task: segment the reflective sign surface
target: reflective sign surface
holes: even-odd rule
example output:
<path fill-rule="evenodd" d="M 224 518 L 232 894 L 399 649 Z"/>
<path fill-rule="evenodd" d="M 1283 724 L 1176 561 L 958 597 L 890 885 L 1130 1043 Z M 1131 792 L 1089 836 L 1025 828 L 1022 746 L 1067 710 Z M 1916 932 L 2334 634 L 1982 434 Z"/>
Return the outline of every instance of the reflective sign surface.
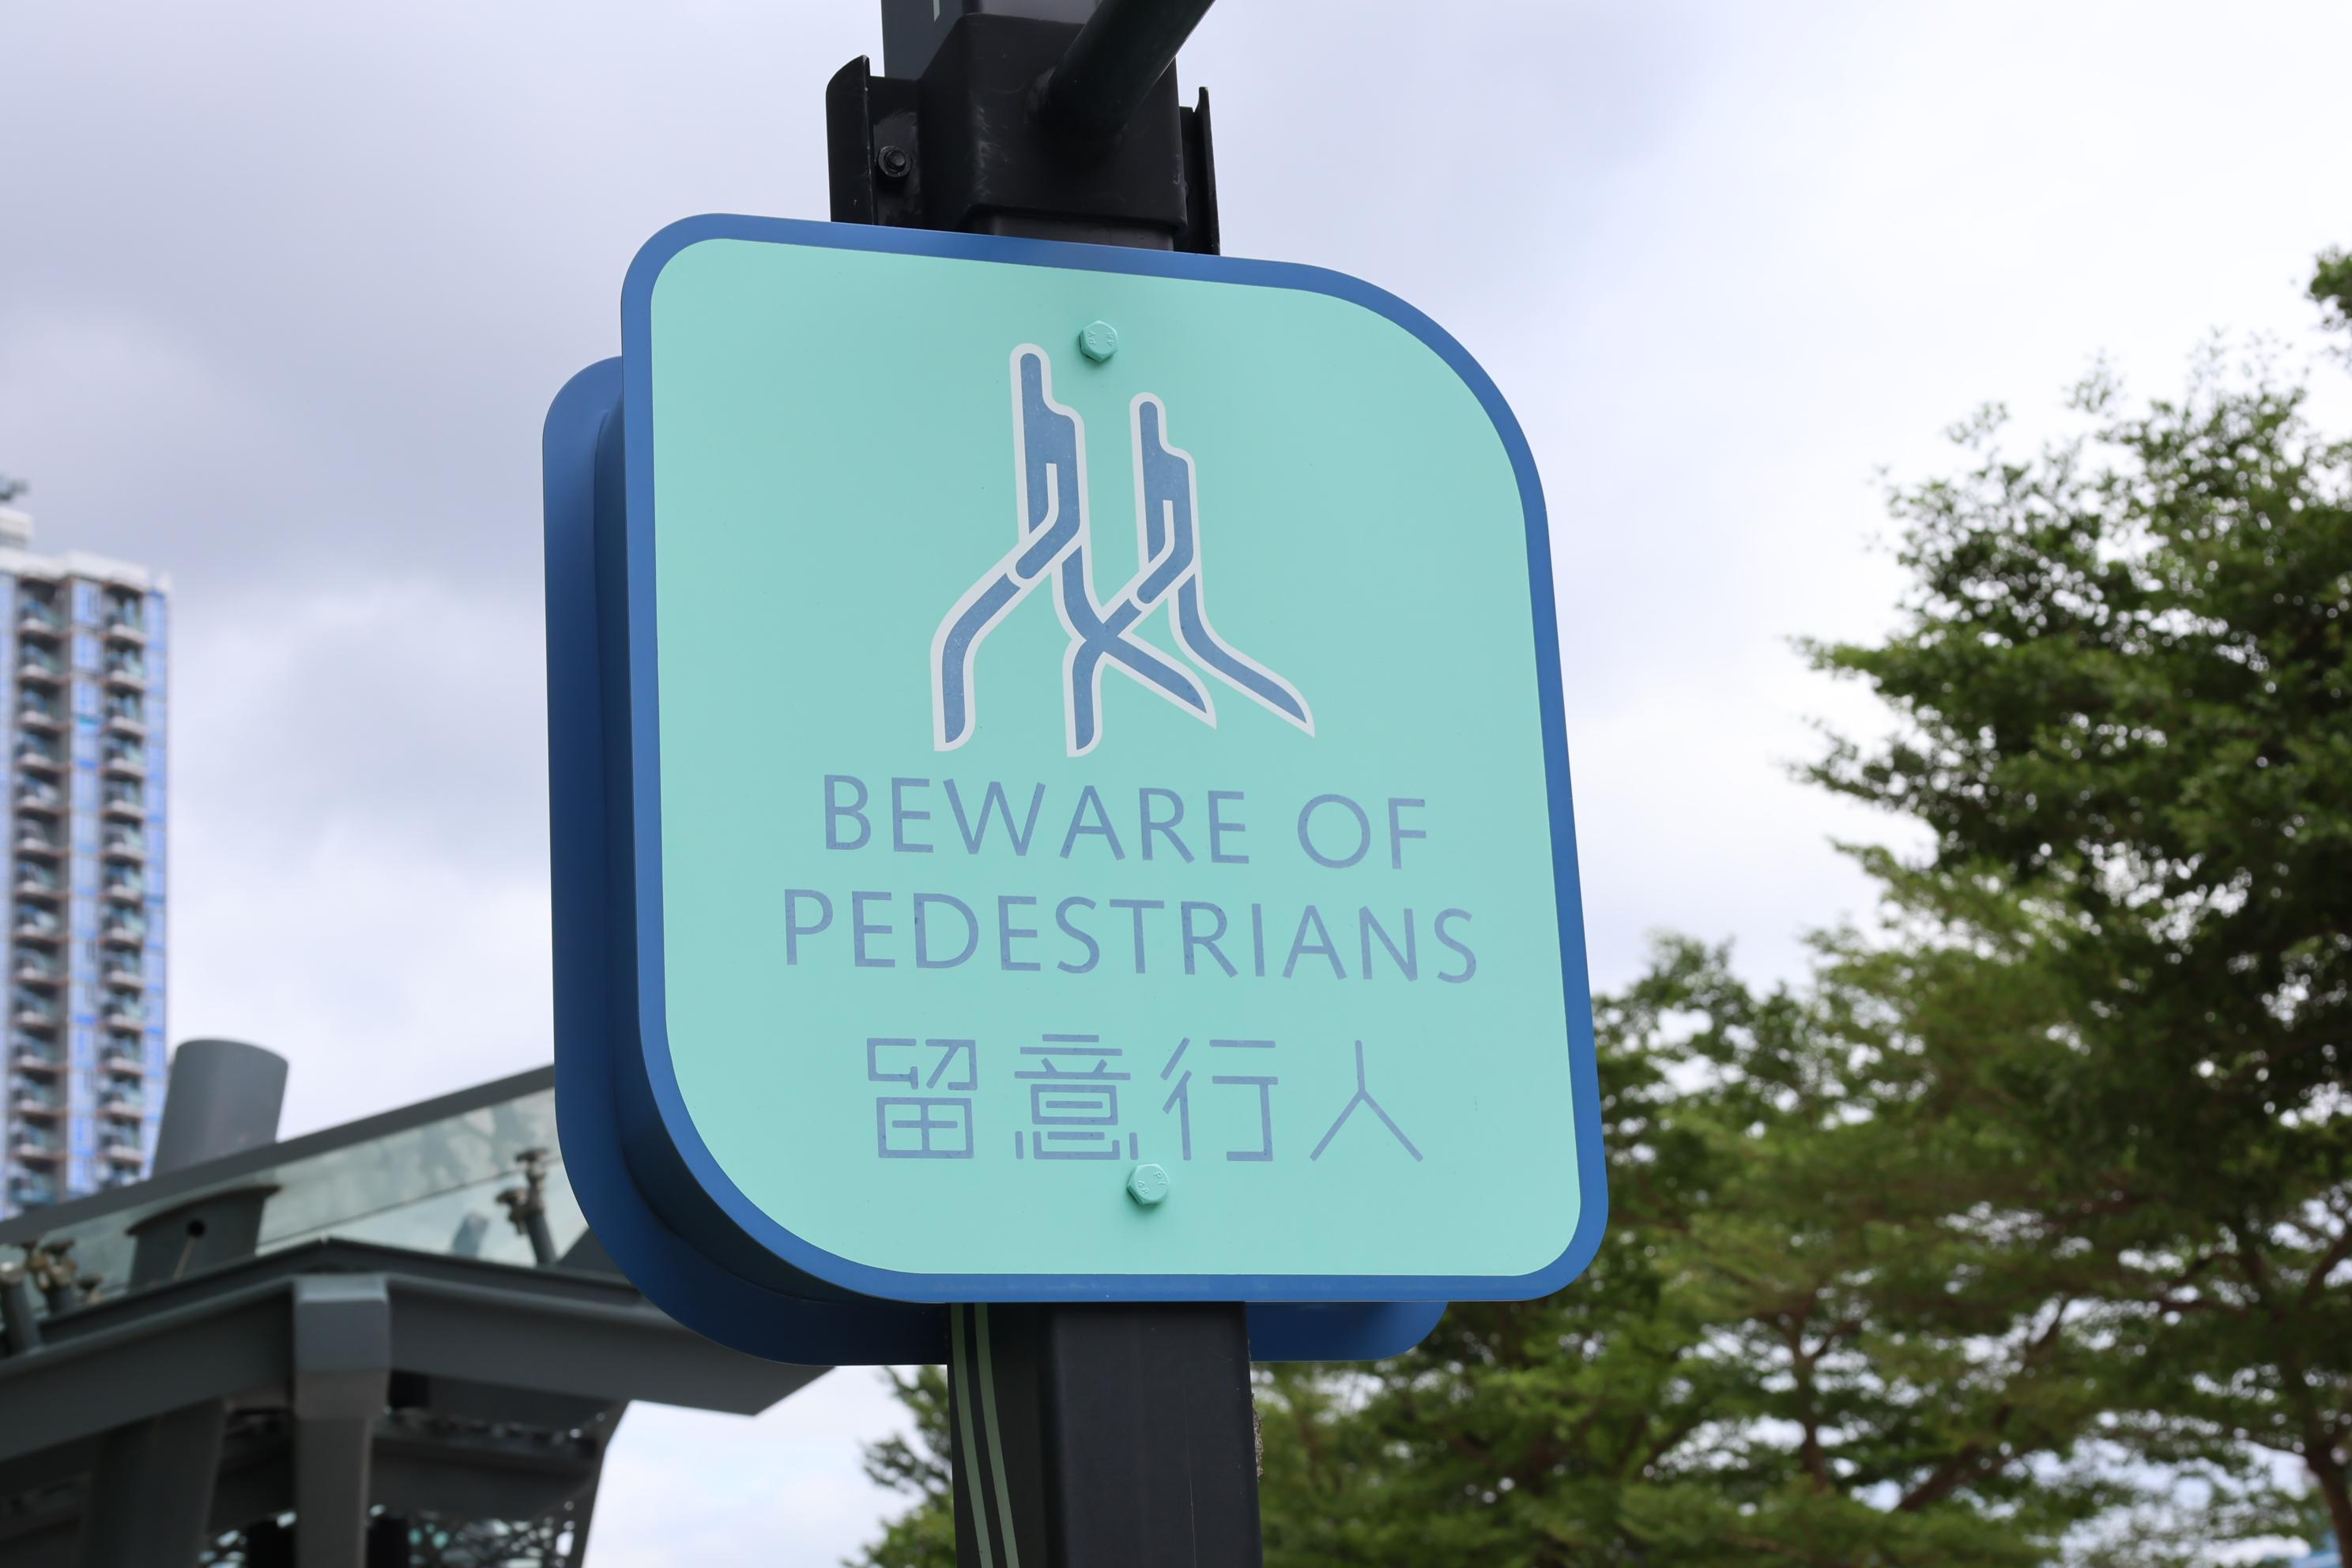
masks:
<path fill-rule="evenodd" d="M 1591 1044 L 1542 506 L 1526 447 L 1498 395 L 1457 344 L 1401 302 L 1339 275 L 1255 262 L 718 217 L 666 230 L 633 269 L 625 305 L 625 511 L 606 606 L 625 647 L 626 800 L 614 850 L 635 872 L 628 931 L 643 1075 L 624 1074 L 629 1163 L 658 1209 L 707 1251 L 759 1253 L 860 1292 L 926 1300 L 1049 1298 L 1431 1299 L 1538 1294 L 1565 1281 L 1597 1246 L 1602 1211 Z"/>

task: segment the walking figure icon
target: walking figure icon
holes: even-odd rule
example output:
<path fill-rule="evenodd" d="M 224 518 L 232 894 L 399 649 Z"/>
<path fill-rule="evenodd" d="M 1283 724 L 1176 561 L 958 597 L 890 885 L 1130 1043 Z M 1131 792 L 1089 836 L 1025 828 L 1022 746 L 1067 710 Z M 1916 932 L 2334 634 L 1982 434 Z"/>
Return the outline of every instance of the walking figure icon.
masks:
<path fill-rule="evenodd" d="M 1067 754 L 1090 752 L 1102 738 L 1101 676 L 1108 666 L 1213 727 L 1217 716 L 1209 690 L 1192 673 L 1135 635 L 1146 619 L 1164 608 L 1175 643 L 1207 675 L 1311 735 L 1314 719 L 1303 696 L 1286 679 L 1223 641 L 1208 618 L 1202 572 L 1194 460 L 1167 442 L 1168 410 L 1160 397 L 1141 393 L 1129 405 L 1129 429 L 1136 479 L 1139 571 L 1104 605 L 1093 584 L 1083 420 L 1076 410 L 1054 400 L 1050 356 L 1034 344 L 1022 344 L 1010 356 L 1019 518 L 1016 542 L 951 606 L 935 631 L 930 657 L 935 750 L 955 750 L 970 739 L 978 727 L 974 665 L 983 639 L 1034 588 L 1049 582 L 1068 638 L 1062 672 Z"/>

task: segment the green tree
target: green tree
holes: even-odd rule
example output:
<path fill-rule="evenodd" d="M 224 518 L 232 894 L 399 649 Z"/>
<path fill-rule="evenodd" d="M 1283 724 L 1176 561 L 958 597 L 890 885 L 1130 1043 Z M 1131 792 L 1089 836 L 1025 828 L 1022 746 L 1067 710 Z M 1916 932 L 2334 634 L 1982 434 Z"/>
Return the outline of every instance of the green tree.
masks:
<path fill-rule="evenodd" d="M 867 1447 L 864 1458 L 865 1473 L 877 1484 L 914 1500 L 907 1511 L 887 1524 L 883 1539 L 869 1545 L 846 1568 L 955 1568 L 955 1536 L 952 1506 L 948 1380 L 944 1367 L 924 1365 L 907 1373 L 886 1368 L 895 1394 L 910 1417 L 911 1431 Z"/>
<path fill-rule="evenodd" d="M 2352 1539 L 2352 1107 L 2345 1028 L 2352 994 L 2352 444 L 2318 431 L 2302 382 L 2263 363 L 2235 373 L 2210 355 L 2181 398 L 2132 410 L 2104 375 L 2081 390 L 2086 435 L 2016 458 L 1996 416 L 1968 424 L 1962 472 L 1893 494 L 1911 591 L 1884 642 L 1812 647 L 1821 668 L 1870 685 L 1895 717 L 1887 737 L 1833 742 L 1812 777 L 1926 827 L 1931 847 L 1916 858 L 1857 849 L 1885 894 L 1880 926 L 1823 936 L 1806 982 L 1758 994 L 1714 950 L 1668 941 L 1641 981 L 1597 1007 L 1612 1200 L 1612 1237 L 1585 1279 L 1546 1301 L 1456 1307 L 1423 1347 L 1377 1367 L 1274 1367 L 1261 1376 L 1267 1559 L 1278 1568 L 1468 1562 L 1512 1565 L 1789 1563 L 1830 1568 L 2059 1563 L 2136 1568 L 2207 1561 L 2211 1547 L 2294 1524 L 2253 1450 L 2294 1456 L 2339 1539 Z M 914 1553 L 944 1509 L 937 1467 L 871 1568 L 943 1562 Z M 2325 258 L 2312 288 L 2333 330 L 2352 328 L 2352 259 Z"/>
<path fill-rule="evenodd" d="M 2084 1454 L 2107 1407 L 2092 1360 L 2069 1332 L 2068 1303 L 2085 1265 L 2026 1247 L 2004 1216 L 2019 1179 L 2019 1151 L 1969 1111 L 1958 1083 L 1975 1065 L 1967 1030 L 1943 1030 L 1933 1045 L 1849 983 L 1849 961 L 1831 949 L 1817 984 L 1757 994 L 1734 978 L 1722 952 L 1669 941 L 1643 981 L 1599 1006 L 1612 1176 L 1612 1240 L 1578 1286 L 1543 1301 L 1455 1307 L 1423 1347 L 1374 1370 L 1277 1369 L 1265 1388 L 1267 1558 L 1286 1568 L 1455 1561 L 1515 1565 L 1780 1563 L 1927 1567 L 2047 1563 L 2074 1527 L 2137 1499 L 2114 1466 Z"/>
<path fill-rule="evenodd" d="M 2216 353 L 2200 363 L 2186 396 L 2131 411 L 2104 374 L 2080 391 L 2091 433 L 2021 458 L 2004 452 L 1993 416 L 1962 432 L 1975 457 L 1966 472 L 1895 496 L 1912 588 L 1899 629 L 1882 643 L 1814 648 L 1821 668 L 1867 683 L 1898 718 L 1891 739 L 1835 744 L 1812 776 L 1928 827 L 1934 848 L 1916 866 L 1878 865 L 1911 909 L 1965 926 L 1997 906 L 2032 931 L 2004 969 L 2041 1000 L 2028 1036 L 2012 1037 L 1992 1079 L 2009 1121 L 2045 1173 L 2038 1207 L 2049 1235 L 2104 1259 L 2110 1274 L 2088 1303 L 2128 1411 L 2122 1433 L 2159 1461 L 2248 1441 L 2301 1460 L 2340 1538 L 2352 1539 L 2352 443 L 2315 428 L 2305 384 L 2264 363 L 2231 372 Z M 2327 257 L 2311 287 L 2333 327 L 2345 328 L 2352 262 Z"/>
<path fill-rule="evenodd" d="M 1456 1306 L 1424 1346 L 1377 1367 L 1272 1367 L 1260 1374 L 1265 1450 L 1262 1499 L 1268 1561 L 1279 1568 L 1465 1562 L 1496 1565 L 1785 1563 L 1958 1568 L 2048 1562 L 2067 1530 L 2131 1499 L 2131 1489 L 2074 1453 L 2105 1409 L 2062 1307 L 2072 1260 L 2040 1258 L 1993 1219 L 1964 1224 L 2016 1181 L 2017 1152 L 1930 1092 L 1943 1064 L 1887 1041 L 1900 1031 L 1835 982 L 1758 994 L 1735 979 L 1722 952 L 1670 941 L 1641 983 L 1598 1007 L 1613 1209 L 1611 1242 L 1578 1286 L 1542 1301 Z M 919 1505 L 865 1561 L 875 1568 L 932 1563 L 919 1543 L 945 1540 L 937 1387 L 912 1391 L 931 1458 L 919 1464 L 886 1447 L 877 1479 L 920 1475 Z"/>

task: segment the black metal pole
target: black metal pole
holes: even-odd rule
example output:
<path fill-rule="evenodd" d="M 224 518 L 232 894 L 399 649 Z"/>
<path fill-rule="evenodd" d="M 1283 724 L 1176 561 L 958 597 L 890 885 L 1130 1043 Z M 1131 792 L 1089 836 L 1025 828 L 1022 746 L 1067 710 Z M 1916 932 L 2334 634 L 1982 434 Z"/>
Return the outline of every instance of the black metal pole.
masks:
<path fill-rule="evenodd" d="M 1245 1309 L 1238 1303 L 1054 1304 L 956 1306 L 951 1310 L 950 1415 L 958 1563 L 992 1568 L 1256 1568 L 1262 1562 L 1257 1483 L 1257 1454 Z"/>
<path fill-rule="evenodd" d="M 950 1418 L 958 1563 L 964 1568 L 1257 1568 L 1263 1562 L 1246 1309 L 1239 1302 L 958 1304 L 950 1311 Z M 1187 111 L 1160 83 L 1211 0 L 1100 0 L 1082 26 L 1055 25 L 1083 0 L 949 0 L 963 46 L 926 29 L 939 15 L 936 0 L 882 0 L 886 33 L 929 41 L 920 81 L 871 78 L 865 61 L 852 62 L 828 89 L 829 160 L 835 220 L 1006 231 L 1006 207 L 1019 214 L 1018 233 L 1146 247 L 1216 250 L 1216 224 L 1205 103 Z M 1021 107 L 1020 84 L 1034 80 L 1025 105 L 1035 128 L 1009 123 L 998 109 Z"/>
<path fill-rule="evenodd" d="M 1036 110 L 1042 121 L 1059 135 L 1092 142 L 1115 135 L 1130 121 L 1213 0 L 1101 0 L 1061 60 L 1039 79 L 1036 89 Z"/>

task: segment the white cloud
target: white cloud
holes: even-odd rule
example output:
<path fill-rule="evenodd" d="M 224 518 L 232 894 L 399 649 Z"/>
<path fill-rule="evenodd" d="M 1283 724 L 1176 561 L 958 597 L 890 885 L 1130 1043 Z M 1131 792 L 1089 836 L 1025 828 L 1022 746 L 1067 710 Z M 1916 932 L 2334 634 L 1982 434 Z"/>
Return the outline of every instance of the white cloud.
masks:
<path fill-rule="evenodd" d="M 898 1410 L 880 1373 L 869 1368 L 837 1369 L 755 1419 L 652 1406 L 632 1407 L 609 1458 L 592 1532 L 597 1568 L 684 1568 L 689 1564 L 754 1561 L 775 1568 L 833 1568 L 874 1536 L 877 1515 L 904 1504 L 867 1481 L 858 1466 L 859 1447 L 897 1430 Z"/>
<path fill-rule="evenodd" d="M 257 0 L 196 7 L 116 1 L 12 10 L 0 30 L 11 85 L 0 115 L 0 467 L 32 475 L 46 542 L 150 559 L 175 574 L 173 1029 L 257 1038 L 296 1060 L 289 1127 L 351 1117 L 545 1059 L 548 1045 L 536 441 L 546 400 L 568 374 L 613 349 L 620 271 L 642 237 L 694 210 L 823 213 L 821 87 L 842 60 L 877 43 L 870 3 L 339 7 Z M 2210 325 L 2303 331 L 2298 288 L 2312 252 L 2347 233 L 2336 120 L 2352 10 L 2334 3 L 1829 5 L 1246 5 L 1213 11 L 1184 63 L 1214 90 L 1224 227 L 1232 250 L 1353 269 L 1415 300 L 1478 353 L 1519 408 L 1549 489 L 1596 977 L 1622 981 L 1654 926 L 1738 937 L 1759 970 L 1786 972 L 1799 928 L 1857 911 L 1868 891 L 1823 841 L 1885 828 L 1789 781 L 1784 764 L 1812 753 L 1807 714 L 1871 723 L 1868 709 L 1803 673 L 1789 635 L 1866 635 L 1885 623 L 1898 579 L 1882 553 L 1874 470 L 1933 471 L 1943 425 L 1988 397 L 2039 411 L 2102 349 L 2143 386 L 2164 387 Z M 882 1506 L 856 1472 L 854 1439 L 891 1419 L 868 1373 L 826 1378 L 759 1422 L 640 1409 L 625 1424 L 600 1513 L 599 1562 L 834 1561 Z"/>
<path fill-rule="evenodd" d="M 246 1037 L 285 1053 L 293 1064 L 285 1123 L 289 1132 L 341 1121 L 545 1062 L 551 1048 L 541 667 L 538 627 L 508 600 L 484 598 L 457 585 L 414 579 L 279 597 L 257 593 L 236 616 L 184 608 L 173 647 L 172 918 L 174 1035 Z"/>

